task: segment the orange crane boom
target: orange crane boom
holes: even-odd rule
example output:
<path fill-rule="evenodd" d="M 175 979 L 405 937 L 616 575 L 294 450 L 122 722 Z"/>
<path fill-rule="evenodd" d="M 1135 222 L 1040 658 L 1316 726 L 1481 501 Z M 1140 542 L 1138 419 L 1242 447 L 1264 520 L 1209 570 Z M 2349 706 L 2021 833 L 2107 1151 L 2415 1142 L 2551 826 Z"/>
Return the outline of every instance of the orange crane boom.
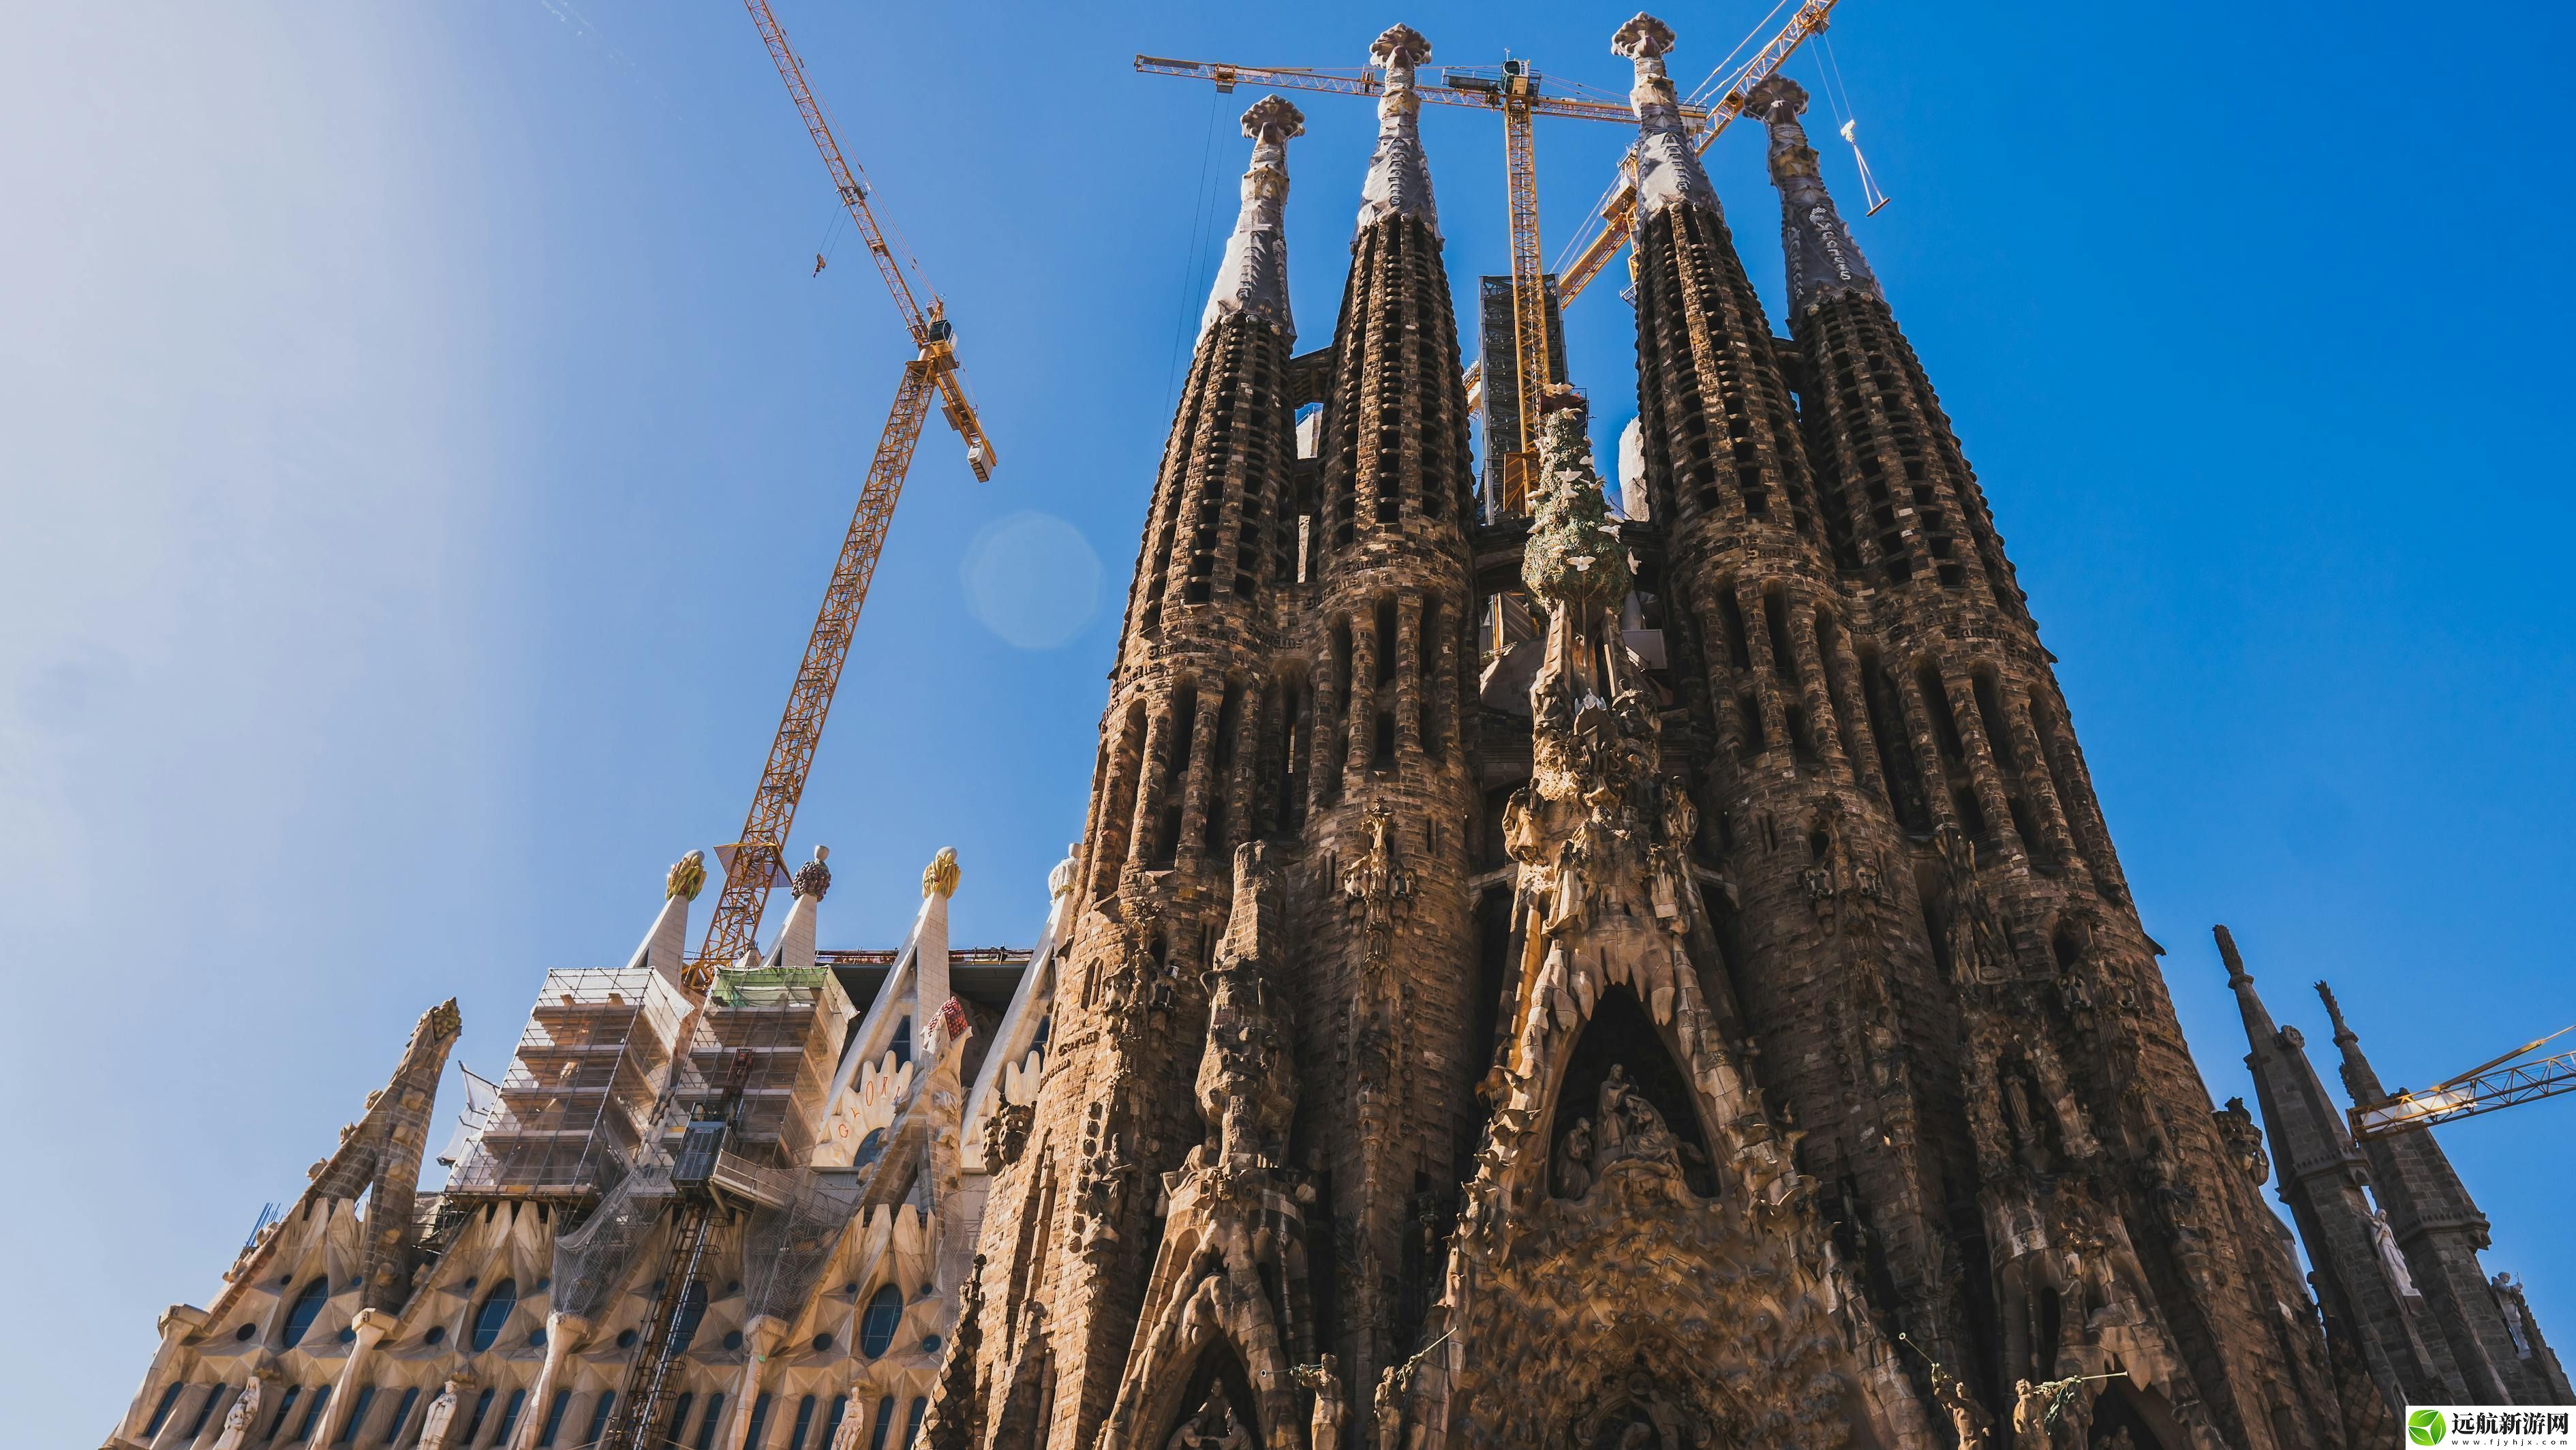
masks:
<path fill-rule="evenodd" d="M 1708 123 L 1693 140 L 1698 151 L 1704 156 L 1718 135 L 1742 115 L 1753 87 L 1780 69 L 1803 41 L 1827 28 L 1828 16 L 1838 0 L 1803 0 L 1789 22 L 1726 80 L 1718 100 L 1701 113 Z M 1620 176 L 1598 207 L 1595 219 L 1587 223 L 1564 253 L 1559 267 L 1558 298 L 1560 306 L 1570 303 L 1608 264 L 1630 237 L 1635 221 L 1636 193 L 1633 167 L 1623 165 Z"/>
<path fill-rule="evenodd" d="M 726 858 L 724 882 L 702 946 L 683 979 L 688 988 L 702 992 L 716 970 L 752 949 L 770 888 L 784 879 L 783 849 L 915 448 L 935 395 L 943 417 L 966 443 L 968 464 L 979 482 L 988 479 L 996 458 L 958 369 L 951 326 L 935 293 L 925 309 L 916 296 L 917 261 L 896 254 L 871 208 L 863 172 L 845 157 L 768 0 L 744 1 L 858 232 L 877 265 L 918 352 L 905 367 L 740 837 Z"/>

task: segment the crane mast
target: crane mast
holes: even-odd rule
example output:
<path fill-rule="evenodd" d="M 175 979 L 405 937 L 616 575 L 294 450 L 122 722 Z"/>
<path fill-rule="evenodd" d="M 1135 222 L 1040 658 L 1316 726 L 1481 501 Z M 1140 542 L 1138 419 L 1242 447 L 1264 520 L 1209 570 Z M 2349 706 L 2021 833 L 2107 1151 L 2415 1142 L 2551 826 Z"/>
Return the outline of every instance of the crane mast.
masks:
<path fill-rule="evenodd" d="M 934 396 L 944 419 L 965 441 L 968 465 L 979 481 L 988 480 L 996 457 L 958 369 L 952 330 L 935 293 L 924 307 L 916 292 L 917 263 L 895 251 L 871 206 L 863 170 L 847 159 L 768 0 L 744 0 L 748 11 L 862 240 L 887 286 L 917 352 L 904 369 L 740 837 L 725 861 L 724 882 L 701 947 L 683 979 L 692 991 L 703 991 L 716 970 L 753 948 L 769 889 L 784 878 L 783 850 L 902 486 Z"/>

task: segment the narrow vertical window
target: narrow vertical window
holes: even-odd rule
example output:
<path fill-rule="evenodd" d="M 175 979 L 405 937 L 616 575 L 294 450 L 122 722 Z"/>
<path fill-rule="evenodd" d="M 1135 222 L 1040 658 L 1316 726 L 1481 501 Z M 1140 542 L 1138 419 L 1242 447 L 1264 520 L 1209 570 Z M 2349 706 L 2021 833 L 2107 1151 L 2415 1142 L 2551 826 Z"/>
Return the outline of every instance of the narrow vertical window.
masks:
<path fill-rule="evenodd" d="M 769 1415 L 773 1402 L 773 1395 L 763 1391 L 756 1398 L 743 1444 L 746 1450 L 762 1450 Z"/>
<path fill-rule="evenodd" d="M 786 1450 L 804 1450 L 808 1433 L 811 1427 L 818 1400 L 811 1394 L 801 1398 Z"/>
<path fill-rule="evenodd" d="M 714 1392 L 707 1397 L 698 1432 L 693 1444 L 693 1450 L 711 1450 L 724 1408 L 726 1397 L 723 1392 Z"/>
<path fill-rule="evenodd" d="M 907 1448 L 914 1443 L 926 1414 L 928 1403 L 927 1397 L 915 1397 L 912 1401 L 908 1412 L 903 1444 Z"/>
<path fill-rule="evenodd" d="M 288 1386 L 272 1419 L 266 1438 L 274 1441 L 296 1405 L 301 1393 L 301 1386 Z M 485 1398 L 489 1398 L 491 1392 L 487 1391 Z"/>
<path fill-rule="evenodd" d="M 147 1443 L 157 1435 L 186 1386 L 183 1381 L 173 1383 L 166 1388 L 143 1432 L 142 1439 Z"/>
<path fill-rule="evenodd" d="M 594 1408 L 583 1442 L 584 1446 L 596 1446 L 604 1436 L 613 1413 L 617 1395 L 616 1390 L 602 1391 Z"/>
<path fill-rule="evenodd" d="M 849 1396 L 837 1394 L 832 1400 L 816 1441 L 817 1446 L 827 1447 L 832 1445 L 849 1406 Z"/>
<path fill-rule="evenodd" d="M 555 1445 L 564 1419 L 569 1409 L 573 1393 L 568 1389 L 560 1389 L 555 1392 L 546 1414 L 537 1443 L 541 1450 Z"/>
<path fill-rule="evenodd" d="M 352 1444 L 357 1442 L 377 1391 L 375 1386 L 369 1385 L 361 1388 L 355 1403 L 334 1443 L 339 1444 Z"/>
<path fill-rule="evenodd" d="M 389 1423 L 381 1443 L 391 1445 L 398 1439 L 405 1428 L 418 1399 L 419 1390 L 416 1386 L 405 1389 L 398 1402 L 396 1410 Z"/>
<path fill-rule="evenodd" d="M 513 1389 L 507 1399 L 501 1419 L 493 1437 L 494 1444 L 499 1445 L 507 1442 L 524 1405 L 526 1393 L 524 1389 Z"/>
<path fill-rule="evenodd" d="M 870 1439 L 870 1450 L 886 1450 L 897 1405 L 896 1399 L 890 1395 L 880 1399 L 874 1419 Z"/>

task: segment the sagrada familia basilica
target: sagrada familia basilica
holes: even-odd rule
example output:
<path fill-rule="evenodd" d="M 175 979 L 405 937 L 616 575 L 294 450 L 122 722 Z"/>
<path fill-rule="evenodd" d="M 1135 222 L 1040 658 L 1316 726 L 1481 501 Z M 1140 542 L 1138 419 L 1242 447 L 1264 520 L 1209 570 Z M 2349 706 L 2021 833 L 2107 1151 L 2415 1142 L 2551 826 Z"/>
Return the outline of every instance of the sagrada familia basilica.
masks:
<path fill-rule="evenodd" d="M 1640 14 L 1613 38 L 1634 68 L 1639 469 L 1616 500 L 1594 468 L 1583 394 L 1552 388 L 1526 502 L 1478 489 L 1450 282 L 1413 88 L 1430 43 L 1399 25 L 1370 50 L 1384 82 L 1339 314 L 1324 347 L 1298 352 L 1281 237 L 1298 110 L 1274 95 L 1244 113 L 1252 162 L 1144 523 L 1081 839 L 1052 877 L 1034 950 L 952 950 L 953 856 L 932 863 L 912 934 L 891 953 L 817 949 L 829 869 L 817 853 L 772 948 L 700 981 L 682 951 L 704 864 L 684 859 L 626 966 L 549 974 L 506 1077 L 472 1105 L 443 1190 L 421 1190 L 431 1102 L 460 1022 L 452 1001 L 425 1014 L 384 1087 L 198 1306 L 176 1305 L 110 1448 L 683 1446 L 687 1450 L 1727 1450 L 2351 1450 L 2394 1443 L 2408 1403 L 2566 1404 L 2576 1397 L 2513 1281 L 2480 1266 L 2488 1225 L 2427 1130 L 2361 1141 L 2221 929 L 2260 1101 L 2215 1106 L 2186 1045 L 2023 593 L 1947 416 L 1819 176 L 1797 85 L 1775 77 L 1751 97 L 1781 200 L 1788 337 L 1766 317 L 1675 102 L 1666 25 Z M 2328 994 L 2345 1093 L 2365 1105 L 2384 1090 Z"/>

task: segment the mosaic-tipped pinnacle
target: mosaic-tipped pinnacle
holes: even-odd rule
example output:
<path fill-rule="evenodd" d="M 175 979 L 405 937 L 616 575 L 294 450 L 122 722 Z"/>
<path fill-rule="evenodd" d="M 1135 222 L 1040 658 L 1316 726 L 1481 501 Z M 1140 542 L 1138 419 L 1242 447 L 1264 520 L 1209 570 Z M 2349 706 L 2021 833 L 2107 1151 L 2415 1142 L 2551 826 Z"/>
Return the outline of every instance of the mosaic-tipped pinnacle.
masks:
<path fill-rule="evenodd" d="M 1432 57 L 1431 43 L 1417 31 L 1406 25 L 1398 24 L 1385 30 L 1373 43 L 1370 49 L 1372 59 L 1383 65 L 1392 65 L 1399 61 L 1408 66 L 1418 66 Z"/>
<path fill-rule="evenodd" d="M 1304 118 L 1301 111 L 1283 96 L 1271 94 L 1257 101 L 1241 116 L 1243 135 L 1257 141 L 1273 138 L 1267 133 L 1276 132 L 1275 140 L 1284 141 L 1301 136 L 1304 131 Z"/>
<path fill-rule="evenodd" d="M 1784 121 L 1803 114 L 1809 103 L 1809 93 L 1797 82 L 1783 73 L 1775 72 L 1753 88 L 1747 98 L 1747 111 L 1767 121 Z"/>
<path fill-rule="evenodd" d="M 1633 59 L 1657 57 L 1669 52 L 1675 43 L 1675 33 L 1669 25 L 1649 13 L 1640 12 L 1614 32 L 1612 53 Z"/>

